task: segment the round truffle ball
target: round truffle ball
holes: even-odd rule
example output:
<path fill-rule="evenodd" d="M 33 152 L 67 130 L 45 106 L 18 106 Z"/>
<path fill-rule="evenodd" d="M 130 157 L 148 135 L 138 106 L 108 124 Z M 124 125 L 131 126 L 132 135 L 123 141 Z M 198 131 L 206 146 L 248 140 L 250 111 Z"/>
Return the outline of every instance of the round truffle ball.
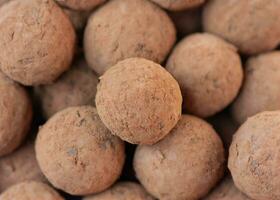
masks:
<path fill-rule="evenodd" d="M 154 4 L 146 0 L 111 0 L 95 12 L 92 15 L 89 19 L 86 28 L 84 38 L 84 45 L 86 58 L 91 68 L 95 70 L 100 75 L 104 73 L 104 72 L 119 61 L 127 58 L 136 57 L 141 57 L 160 63 L 164 60 L 175 42 L 176 38 L 176 32 L 172 21 L 166 13 Z"/>
<path fill-rule="evenodd" d="M 9 187 L 18 183 L 25 181 L 32 181 L 30 180 L 39 181 L 46 181 L 38 165 L 35 155 L 34 144 L 30 142 L 29 142 L 23 146 L 13 153 L 4 157 L 0 158 L 0 192 L 4 191 L 5 190 Z"/>
<path fill-rule="evenodd" d="M 237 46 L 242 53 L 249 54 L 255 54 L 271 50 L 277 47 L 280 41 L 280 1 L 276 0 L 269 0 L 265 1 L 261 0 L 243 0 L 239 1 L 233 0 L 212 0 L 208 2 L 204 8 L 203 17 L 203 26 L 205 31 L 219 35 Z"/>
<path fill-rule="evenodd" d="M 88 18 L 90 14 L 90 12 L 88 11 L 78 11 L 65 8 L 63 10 L 69 18 L 71 21 L 76 31 L 82 31 L 86 24 Z"/>
<path fill-rule="evenodd" d="M 217 187 L 205 198 L 202 200 L 252 200 L 252 199 L 248 197 L 237 189 L 232 180 L 230 176 L 228 176 L 220 183 L 218 187 Z"/>
<path fill-rule="evenodd" d="M 192 8 L 201 5 L 206 1 L 204 0 L 150 0 L 157 4 L 166 9 L 175 11 L 179 11 Z"/>
<path fill-rule="evenodd" d="M 237 99 L 233 104 L 232 109 L 232 114 L 235 121 L 241 124 L 249 117 L 254 115 L 260 112 L 265 111 L 280 110 L 280 89 L 279 85 L 280 81 L 280 51 L 268 52 L 270 53 L 261 54 L 255 57 L 251 57 L 247 62 L 245 70 L 245 78 L 243 86 L 241 91 Z"/>
<path fill-rule="evenodd" d="M 204 121 L 196 117 L 187 115 L 183 115 L 181 119 L 171 133 L 161 141 L 151 146 L 139 146 L 136 151 L 134 159 L 134 169 L 139 180 L 149 193 L 161 200 L 196 200 L 206 195 L 213 186 L 214 186 L 224 173 L 224 151 L 222 142 L 212 127 Z"/>
<path fill-rule="evenodd" d="M 202 117 L 208 117 L 222 110 L 231 103 L 236 96 L 241 86 L 243 75 L 242 64 L 234 46 L 215 36 L 207 33 L 201 34 L 194 34 L 187 37 L 180 42 L 175 48 L 168 60 L 166 69 L 173 75 L 180 85 L 184 101 L 183 104 L 183 109 L 195 115 Z"/>
<path fill-rule="evenodd" d="M 101 4 L 105 2 L 107 0 L 55 0 L 61 5 L 70 8 L 74 10 L 91 10 Z"/>
<path fill-rule="evenodd" d="M 106 126 L 111 130 L 111 132 L 126 141 L 135 144 L 154 144 L 167 135 L 181 117 L 181 110 L 182 98 L 179 86 L 175 79 L 163 68 L 159 65 L 151 61 L 141 58 L 130 58 L 120 62 L 111 68 L 100 78 L 100 82 L 97 88 L 96 101 L 96 106 L 101 119 Z"/>
<path fill-rule="evenodd" d="M 30 181 L 26 182 L 23 182 L 13 186 L 8 189 L 0 195 L 0 199 L 3 200 L 53 200 L 64 200 L 56 191 L 47 185 L 40 182 Z"/>
<path fill-rule="evenodd" d="M 69 67 L 74 53 L 75 37 L 74 30 L 70 21 L 60 8 L 51 0 L 14 0 L 0 7 L 0 14 L 1 18 L 0 23 L 0 48 L 5 50 L 0 53 L 1 66 L 0 67 L 3 72 L 12 79 L 25 85 L 35 85 L 49 83 L 53 81 L 64 71 Z"/>
<path fill-rule="evenodd" d="M 49 181 L 57 188 L 74 195 L 85 195 L 99 192 L 104 190 L 111 186 L 120 175 L 125 159 L 124 144 L 120 139 L 112 135 L 108 129 L 104 126 L 99 117 L 95 108 L 90 106 L 82 106 L 80 107 L 71 107 L 57 113 L 41 128 L 38 134 L 35 147 L 37 160 L 42 171 Z"/>
<path fill-rule="evenodd" d="M 51 117 L 55 113 L 68 107 L 74 106 L 91 105 L 95 105 L 95 97 L 97 89 L 98 78 L 91 69 L 89 69 L 86 63 L 82 60 L 74 64 L 72 68 L 64 74 L 55 82 L 53 84 L 40 86 L 35 89 L 35 95 L 39 98 L 44 116 L 47 118 Z"/>
<path fill-rule="evenodd" d="M 141 185 L 131 182 L 120 182 L 122 183 L 117 183 L 116 185 L 109 189 L 103 192 L 92 196 L 86 197 L 82 200 L 153 200 L 153 199 L 145 190 Z"/>
<path fill-rule="evenodd" d="M 21 144 L 29 130 L 31 124 L 32 118 L 32 109 L 31 102 L 25 89 L 13 81 L 7 78 L 4 74 L 0 72 L 0 111 L 1 115 L 0 120 L 0 156 L 2 156 L 12 152 L 14 150 Z"/>
<path fill-rule="evenodd" d="M 279 169 L 280 159 L 279 155 L 280 149 L 279 142 L 280 144 L 280 136 L 279 132 L 280 128 L 280 111 L 270 111 L 268 112 L 263 112 L 251 117 L 242 125 L 234 136 L 230 149 L 228 165 L 234 180 L 236 186 L 243 192 L 254 200 L 262 200 L 267 199 L 272 200 L 276 200 L 280 199 L 280 178 Z"/>

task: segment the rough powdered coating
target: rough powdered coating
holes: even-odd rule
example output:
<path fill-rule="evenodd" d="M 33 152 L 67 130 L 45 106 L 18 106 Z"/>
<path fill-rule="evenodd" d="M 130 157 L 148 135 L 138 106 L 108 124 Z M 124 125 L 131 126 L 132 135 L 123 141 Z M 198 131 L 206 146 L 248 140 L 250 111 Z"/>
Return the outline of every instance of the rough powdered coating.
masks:
<path fill-rule="evenodd" d="M 182 98 L 179 86 L 175 79 L 163 68 L 159 65 L 151 61 L 141 58 L 131 58 L 120 62 L 111 68 L 100 78 L 100 82 L 97 89 L 96 100 L 96 106 L 101 119 L 108 128 L 116 135 L 128 142 L 136 144 L 152 144 L 158 141 L 168 134 L 180 118 L 181 114 L 181 108 Z"/>
<path fill-rule="evenodd" d="M 141 57 L 160 63 L 164 60 L 175 42 L 176 38 L 176 31 L 172 22 L 166 13 L 155 5 L 146 0 L 112 0 L 96 11 L 92 15 L 89 19 L 85 32 L 84 39 L 84 45 L 86 58 L 90 66 L 100 75 L 104 73 L 107 69 L 124 59 L 134 57 Z"/>
<path fill-rule="evenodd" d="M 205 1 L 206 0 L 151 0 L 156 3 L 162 7 L 166 9 L 175 11 L 179 11 L 183 10 L 188 9 L 202 5 Z"/>
<path fill-rule="evenodd" d="M 51 0 L 14 0 L 0 7 L 0 36 L 0 48 L 5 50 L 0 53 L 1 66 L 0 66 L 1 70 L 12 79 L 26 85 L 35 85 L 49 83 L 56 79 L 59 75 L 69 67 L 74 53 L 75 37 L 74 30 L 70 21 L 60 8 Z"/>
<path fill-rule="evenodd" d="M 203 19 L 203 24 L 205 31 L 216 34 L 235 44 L 241 52 L 247 54 L 255 54 L 267 51 L 276 48 L 280 41 L 280 0 L 243 0 L 239 1 L 235 0 L 212 0 L 208 2 L 204 8 Z"/>
<path fill-rule="evenodd" d="M 31 102 L 25 89 L 13 81 L 7 78 L 4 74 L 0 72 L 0 111 L 1 115 L 0 120 L 0 156 L 2 156 L 12 152 L 14 150 L 19 146 L 25 137 L 30 127 L 32 116 L 32 107 Z"/>
<path fill-rule="evenodd" d="M 183 115 L 181 119 L 176 126 L 166 138 L 152 146 L 139 146 L 136 151 L 134 159 L 134 168 L 138 178 L 147 191 L 159 199 L 164 200 L 195 200 L 199 199 L 207 194 L 211 188 L 213 188 L 224 172 L 224 151 L 222 142 L 212 127 L 204 121 L 196 117 L 187 115 Z"/>
<path fill-rule="evenodd" d="M 76 31 L 82 31 L 86 24 L 88 18 L 90 14 L 90 12 L 88 11 L 79 11 L 73 10 L 66 8 L 63 9 L 63 10 L 69 18 L 71 21 Z"/>
<path fill-rule="evenodd" d="M 118 183 L 111 188 L 103 192 L 96 195 L 88 196 L 90 197 L 86 197 L 82 200 L 153 200 L 153 199 L 145 190 L 142 186 L 136 183 L 130 182 L 121 182 L 119 183 Z"/>
<path fill-rule="evenodd" d="M 0 199 L 3 200 L 65 200 L 56 191 L 49 186 L 40 182 L 30 181 L 26 182 L 23 182 L 13 186 L 8 189 L 0 195 Z"/>
<path fill-rule="evenodd" d="M 279 167 L 280 159 L 279 155 L 280 149 L 280 136 L 279 132 L 280 128 L 280 111 L 271 111 L 267 112 L 263 112 L 251 117 L 242 125 L 234 136 L 233 142 L 231 145 L 228 166 L 231 172 L 235 184 L 240 190 L 253 199 L 258 200 L 276 200 L 280 199 L 280 182 Z"/>
<path fill-rule="evenodd" d="M 46 181 L 38 165 L 35 155 L 34 144 L 30 142 L 29 142 L 23 146 L 13 153 L 1 158 L 0 159 L 0 192 L 4 191 L 6 189 L 11 186 L 24 181 Z"/>
<path fill-rule="evenodd" d="M 237 94 L 242 84 L 243 72 L 239 55 L 238 55 L 234 46 L 215 36 L 207 33 L 203 33 L 201 34 L 194 34 L 187 37 L 180 42 L 175 48 L 168 60 L 166 69 L 173 75 L 180 85 L 184 101 L 183 106 L 184 109 L 193 114 L 202 117 L 208 117 L 220 111 L 230 104 Z"/>
<path fill-rule="evenodd" d="M 70 8 L 74 10 L 91 10 L 101 4 L 105 2 L 107 0 L 55 0 L 61 5 Z"/>
<path fill-rule="evenodd" d="M 202 200 L 252 200 L 252 199 L 248 197 L 237 189 L 233 182 L 231 177 L 229 176 L 228 176 L 205 198 Z"/>
<path fill-rule="evenodd" d="M 274 51 L 268 53 L 257 55 L 259 56 L 249 58 L 246 65 L 245 72 L 245 78 L 243 86 L 241 91 L 238 97 L 234 103 L 232 107 L 232 114 L 234 119 L 240 124 L 244 122 L 247 118 L 261 112 L 265 111 L 280 110 L 280 89 L 279 85 L 280 81 L 280 51 Z"/>
<path fill-rule="evenodd" d="M 98 78 L 91 69 L 89 69 L 86 63 L 82 59 L 74 64 L 72 68 L 60 77 L 57 81 L 52 84 L 48 85 L 40 86 L 35 89 L 35 95 L 38 96 L 41 103 L 42 110 L 45 117 L 48 118 L 57 112 L 68 107 L 73 106 L 91 105 L 95 105 L 95 97 L 97 89 Z"/>
<path fill-rule="evenodd" d="M 83 106 L 79 107 L 71 107 L 57 113 L 41 128 L 37 137 L 35 148 L 36 152 L 36 156 L 42 171 L 47 178 L 55 187 L 63 190 L 68 193 L 75 195 L 86 195 L 96 193 L 104 190 L 111 186 L 120 175 L 124 162 L 125 157 L 124 148 L 124 143 L 118 138 L 112 135 L 108 129 L 104 126 L 99 117 L 95 108 L 90 106 Z"/>

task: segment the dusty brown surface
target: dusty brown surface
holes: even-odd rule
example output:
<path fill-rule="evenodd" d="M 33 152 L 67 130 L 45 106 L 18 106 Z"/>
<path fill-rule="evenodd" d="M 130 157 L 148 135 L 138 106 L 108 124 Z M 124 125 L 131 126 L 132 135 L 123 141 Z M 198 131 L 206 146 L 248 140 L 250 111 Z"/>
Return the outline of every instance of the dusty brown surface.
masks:
<path fill-rule="evenodd" d="M 136 183 L 128 182 L 122 182 L 118 183 L 111 188 L 99 194 L 83 198 L 83 200 L 153 200 L 153 199 L 145 190 L 142 186 Z"/>
<path fill-rule="evenodd" d="M 51 117 L 52 115 L 61 110 L 71 106 L 95 105 L 95 97 L 97 89 L 98 78 L 91 69 L 90 70 L 84 60 L 80 60 L 73 65 L 72 68 L 65 73 L 56 81 L 52 84 L 48 85 L 40 86 L 35 89 L 35 95 L 39 98 L 44 116 L 47 118 Z"/>
<path fill-rule="evenodd" d="M 208 117 L 222 110 L 231 103 L 236 96 L 242 83 L 243 73 L 241 62 L 234 46 L 215 36 L 207 33 L 201 34 L 194 34 L 187 37 L 177 44 L 168 60 L 166 69 L 171 73 L 178 82 L 180 86 L 184 100 L 183 109 L 187 110 L 188 112 L 201 117 Z"/>
<path fill-rule="evenodd" d="M 75 195 L 85 195 L 99 192 L 104 190 L 111 186 L 120 175 L 124 162 L 125 157 L 124 148 L 124 143 L 119 139 L 111 134 L 109 130 L 104 126 L 99 117 L 95 108 L 90 106 L 82 106 L 80 107 L 71 107 L 57 113 L 42 126 L 37 137 L 35 147 L 37 160 L 42 171 L 47 178 L 55 187 L 63 190 L 68 193 Z"/>
<path fill-rule="evenodd" d="M 0 192 L 2 192 L 11 186 L 25 181 L 46 181 L 38 165 L 35 155 L 34 144 L 30 142 L 28 142 L 23 146 L 13 153 L 1 158 L 0 159 Z"/>
<path fill-rule="evenodd" d="M 234 136 L 233 142 L 231 145 L 228 165 L 234 180 L 236 186 L 251 198 L 257 200 L 276 200 L 280 199 L 280 188 L 279 165 L 280 161 L 279 154 L 280 148 L 279 144 L 280 138 L 279 130 L 280 130 L 280 111 L 271 111 L 269 112 L 263 112 L 251 117 L 242 125 Z"/>
<path fill-rule="evenodd" d="M 8 189 L 0 195 L 0 199 L 3 200 L 63 200 L 63 198 L 53 189 L 49 186 L 45 184 L 38 182 L 32 181 L 28 181 L 30 182 L 23 182 L 13 186 Z"/>
<path fill-rule="evenodd" d="M 0 24 L 0 48 L 5 50 L 0 52 L 1 69 L 4 73 L 14 80 L 26 85 L 35 85 L 49 83 L 53 81 L 64 71 L 69 67 L 74 53 L 75 35 L 74 30 L 70 21 L 60 8 L 51 0 L 15 0 L 6 4 L 0 8 L 0 13 L 1 17 Z"/>
<path fill-rule="evenodd" d="M 188 9 L 201 5 L 206 1 L 204 0 L 151 0 L 156 3 L 162 7 L 169 10 L 178 11 Z"/>
<path fill-rule="evenodd" d="M 212 127 L 204 121 L 196 117 L 188 115 L 183 115 L 181 119 L 171 133 L 161 141 L 152 146 L 139 146 L 136 151 L 134 159 L 134 168 L 139 180 L 147 190 L 150 193 L 159 199 L 164 200 L 196 200 L 206 195 L 217 183 L 224 173 L 224 151 L 222 143 L 220 139 Z"/>
<path fill-rule="evenodd" d="M 105 2 L 107 0 L 56 0 L 60 5 L 76 10 L 91 10 L 101 4 Z"/>
<path fill-rule="evenodd" d="M 96 106 L 101 119 L 106 126 L 116 135 L 126 141 L 136 144 L 152 144 L 158 141 L 168 134 L 180 118 L 181 114 L 181 108 L 182 98 L 178 83 L 166 70 L 156 63 L 140 58 L 131 58 L 120 62 L 111 68 L 100 78 L 100 82 L 98 86 L 96 97 Z"/>
<path fill-rule="evenodd" d="M 276 0 L 269 0 L 265 1 L 261 0 L 248 0 L 242 1 L 230 0 L 210 0 L 204 8 L 203 20 L 203 24 L 205 31 L 216 34 L 235 44 L 242 53 L 249 54 L 255 54 L 274 49 L 280 43 L 280 1 Z"/>
<path fill-rule="evenodd" d="M 30 100 L 26 91 L 24 88 L 8 78 L 2 73 L 0 71 L 0 111 L 1 115 L 0 120 L 0 156 L 2 156 L 12 152 L 21 144 L 25 137 L 30 127 L 32 116 L 32 106 Z"/>
<path fill-rule="evenodd" d="M 173 23 L 167 14 L 157 6 L 146 0 L 112 0 L 93 13 L 89 20 L 85 31 L 84 40 L 84 45 L 86 58 L 90 66 L 100 75 L 104 73 L 108 69 L 119 61 L 127 58 L 136 57 L 142 57 L 159 63 L 163 62 L 169 52 L 174 44 L 176 39 L 176 33 Z"/>
<path fill-rule="evenodd" d="M 234 119 L 241 125 L 247 118 L 256 114 L 260 112 L 265 111 L 280 110 L 280 89 L 279 85 L 280 81 L 280 51 L 274 51 L 267 53 L 261 54 L 255 57 L 251 57 L 247 62 L 245 70 L 245 78 L 243 86 L 241 91 L 237 99 L 233 104 L 232 109 L 232 114 Z"/>
<path fill-rule="evenodd" d="M 229 176 L 228 176 L 205 198 L 202 199 L 205 200 L 252 200 L 252 199 L 248 197 L 237 189 L 233 182 L 231 177 Z"/>

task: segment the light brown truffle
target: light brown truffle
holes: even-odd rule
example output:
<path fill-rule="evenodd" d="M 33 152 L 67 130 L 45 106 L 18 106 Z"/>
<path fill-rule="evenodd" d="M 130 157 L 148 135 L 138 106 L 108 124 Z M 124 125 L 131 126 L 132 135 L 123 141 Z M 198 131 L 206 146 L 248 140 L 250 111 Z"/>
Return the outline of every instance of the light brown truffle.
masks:
<path fill-rule="evenodd" d="M 0 156 L 2 156 L 12 152 L 14 150 L 21 144 L 25 137 L 30 127 L 32 116 L 32 109 L 31 102 L 25 89 L 13 81 L 7 78 L 4 74 L 0 72 L 0 111 L 1 115 L 0 120 Z"/>
<path fill-rule="evenodd" d="M 205 200 L 252 200 L 252 199 L 248 197 L 237 189 L 233 182 L 231 177 L 229 176 L 222 181 L 206 198 L 202 199 Z"/>
<path fill-rule="evenodd" d="M 74 10 L 91 10 L 101 4 L 105 2 L 107 0 L 55 0 L 61 5 L 70 8 Z"/>
<path fill-rule="evenodd" d="M 183 104 L 183 108 L 187 111 L 195 115 L 202 117 L 208 117 L 220 111 L 232 102 L 238 92 L 242 82 L 243 74 L 240 58 L 236 51 L 235 47 L 219 38 L 210 34 L 204 33 L 202 34 L 194 34 L 183 39 L 175 48 L 168 60 L 166 69 L 173 75 L 180 85 L 184 101 Z"/>
<path fill-rule="evenodd" d="M 0 48 L 5 50 L 0 53 L 1 66 L 0 66 L 2 71 L 12 79 L 26 85 L 35 85 L 49 83 L 56 79 L 59 75 L 69 67 L 74 53 L 75 35 L 74 30 L 69 19 L 57 5 L 51 0 L 14 0 L 0 7 L 0 14 L 1 18 L 0 23 Z"/>
<path fill-rule="evenodd" d="M 164 60 L 175 42 L 176 38 L 176 33 L 173 23 L 166 13 L 155 5 L 146 0 L 112 0 L 92 14 L 86 27 L 84 38 L 84 44 L 86 59 L 90 66 L 100 75 L 104 73 L 107 69 L 124 59 L 134 57 L 141 57 L 160 63 Z"/>
<path fill-rule="evenodd" d="M 81 61 L 76 62 L 72 68 L 64 74 L 55 82 L 53 84 L 40 86 L 35 89 L 35 96 L 39 97 L 39 100 L 41 103 L 42 110 L 45 117 L 48 118 L 57 112 L 68 107 L 73 106 L 91 105 L 95 105 L 95 98 L 97 87 L 98 82 L 98 78 L 82 59 Z"/>
<path fill-rule="evenodd" d="M 255 54 L 271 50 L 277 47 L 280 41 L 280 1 L 276 0 L 269 0 L 265 1 L 261 0 L 243 0 L 239 1 L 233 0 L 212 0 L 208 2 L 204 8 L 203 17 L 203 26 L 205 31 L 219 35 L 237 46 L 242 53 L 249 54 Z"/>
<path fill-rule="evenodd" d="M 245 78 L 244 82 L 243 87 L 237 99 L 233 104 L 232 109 L 232 113 L 233 117 L 236 121 L 241 124 L 249 117 L 254 115 L 260 112 L 265 111 L 280 110 L 280 89 L 279 85 L 280 81 L 280 51 L 275 51 L 249 58 L 246 65 L 245 72 Z"/>
<path fill-rule="evenodd" d="M 37 137 L 35 146 L 36 152 L 36 156 L 42 171 L 47 178 L 55 187 L 63 190 L 68 193 L 75 195 L 85 195 L 99 192 L 104 190 L 111 186 L 120 175 L 125 159 L 124 144 L 120 139 L 112 135 L 109 131 L 103 124 L 100 119 L 95 108 L 88 106 L 83 106 L 79 107 L 71 107 L 57 113 L 41 128 Z"/>
<path fill-rule="evenodd" d="M 204 0 L 150 0 L 156 3 L 162 7 L 169 10 L 178 11 L 188 9 L 201 5 L 206 1 Z"/>
<path fill-rule="evenodd" d="M 195 32 L 199 32 L 201 29 L 202 24 L 201 23 L 201 10 L 200 8 L 197 8 L 193 9 L 184 11 L 176 12 L 169 12 L 169 15 L 174 23 L 178 34 L 180 35 L 178 36 L 185 36 L 187 35 Z"/>
<path fill-rule="evenodd" d="M 9 187 L 18 183 L 25 181 L 32 181 L 30 180 L 39 181 L 46 181 L 38 165 L 35 155 L 34 144 L 30 142 L 29 142 L 20 148 L 15 152 L 2 158 L 0 158 L 0 192 L 4 191 L 5 190 Z"/>
<path fill-rule="evenodd" d="M 5 192 L 0 195 L 0 199 L 3 200 L 64 200 L 56 191 L 47 185 L 42 183 L 33 181 L 28 181 L 30 182 L 23 182 L 13 186 L 6 190 Z"/>
<path fill-rule="evenodd" d="M 101 119 L 106 126 L 116 135 L 128 142 L 136 144 L 152 144 L 165 137 L 176 124 L 181 115 L 181 108 L 182 98 L 179 86 L 175 79 L 163 68 L 159 65 L 151 61 L 141 58 L 131 58 L 120 62 L 111 68 L 100 78 L 100 82 L 97 89 L 96 100 L 96 106 Z"/>
<path fill-rule="evenodd" d="M 279 167 L 280 159 L 279 154 L 280 148 L 279 144 L 280 138 L 279 129 L 280 131 L 280 111 L 270 111 L 268 112 L 263 112 L 251 117 L 242 125 L 234 136 L 233 144 L 231 144 L 228 165 L 234 180 L 235 184 L 240 190 L 253 199 L 258 200 L 276 200 L 280 199 L 280 181 Z"/>
<path fill-rule="evenodd" d="M 122 183 L 117 183 L 116 185 L 109 189 L 99 194 L 87 197 L 86 197 L 82 200 L 153 200 L 153 199 L 145 190 L 141 185 L 131 182 L 120 182 Z"/>
<path fill-rule="evenodd" d="M 76 31 L 81 31 L 85 26 L 88 18 L 90 14 L 90 12 L 88 11 L 78 11 L 65 8 L 63 10 L 69 18 L 71 21 Z"/>
<path fill-rule="evenodd" d="M 152 146 L 139 146 L 136 151 L 134 159 L 134 168 L 138 178 L 147 191 L 159 199 L 164 200 L 196 200 L 206 195 L 222 176 L 224 171 L 224 151 L 222 143 L 220 139 L 212 127 L 204 121 L 196 117 L 187 115 L 183 115 L 181 119 L 176 126 L 166 138 Z"/>

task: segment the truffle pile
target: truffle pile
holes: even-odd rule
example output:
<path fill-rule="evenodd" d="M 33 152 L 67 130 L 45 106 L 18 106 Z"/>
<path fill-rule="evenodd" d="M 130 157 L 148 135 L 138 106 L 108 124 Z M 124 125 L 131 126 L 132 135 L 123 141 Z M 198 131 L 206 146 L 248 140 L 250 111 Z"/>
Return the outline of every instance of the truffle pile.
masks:
<path fill-rule="evenodd" d="M 42 0 L 0 0 L 0 200 L 217 200 L 280 200 L 280 49 L 280 0 Z"/>

